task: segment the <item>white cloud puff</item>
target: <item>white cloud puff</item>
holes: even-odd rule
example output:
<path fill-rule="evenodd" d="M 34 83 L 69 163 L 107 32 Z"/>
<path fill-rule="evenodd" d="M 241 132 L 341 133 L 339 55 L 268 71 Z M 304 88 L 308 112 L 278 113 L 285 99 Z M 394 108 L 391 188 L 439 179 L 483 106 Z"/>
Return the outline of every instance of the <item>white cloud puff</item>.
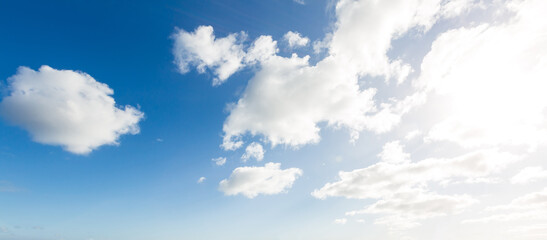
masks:
<path fill-rule="evenodd" d="M 219 190 L 223 192 L 227 195 L 234 195 L 241 194 L 249 198 L 253 198 L 261 194 L 269 195 L 281 193 L 292 187 L 295 180 L 302 175 L 302 170 L 297 168 L 281 169 L 280 167 L 281 163 L 273 163 L 266 163 L 264 167 L 241 167 L 234 169 L 230 177 L 221 181 L 219 185 Z"/>
<path fill-rule="evenodd" d="M 547 170 L 546 170 L 541 167 L 538 166 L 534 167 L 527 167 L 521 170 L 521 171 L 511 178 L 511 183 L 516 184 L 524 184 L 547 178 Z"/>
<path fill-rule="evenodd" d="M 245 55 L 241 42 L 247 37 L 242 33 L 237 33 L 231 34 L 223 38 L 216 38 L 213 33 L 213 28 L 210 26 L 200 26 L 193 32 L 189 32 L 179 29 L 173 34 L 174 44 L 173 53 L 175 57 L 175 61 L 181 74 L 189 71 L 191 66 L 195 66 L 201 74 L 207 69 L 214 71 L 215 77 L 212 85 L 218 85 L 224 82 L 230 76 L 244 66 L 242 62 Z"/>
<path fill-rule="evenodd" d="M 283 37 L 285 41 L 287 41 L 288 44 L 290 48 L 302 47 L 307 45 L 309 42 L 310 41 L 309 38 L 305 37 L 304 37 L 299 33 L 298 32 L 288 31 Z"/>
<path fill-rule="evenodd" d="M 263 160 L 265 151 L 264 150 L 261 144 L 257 143 L 258 142 L 253 142 L 246 147 L 245 152 L 242 156 L 241 159 L 245 162 L 252 158 L 256 159 L 257 161 L 261 161 Z"/>
<path fill-rule="evenodd" d="M 68 70 L 57 70 L 47 66 L 41 66 L 38 72 L 26 67 L 20 67 L 15 75 L 8 79 L 9 96 L 4 97 L 0 105 L 0 113 L 7 121 L 28 131 L 34 141 L 45 144 L 62 146 L 65 150 L 77 154 L 86 154 L 103 145 L 117 145 L 119 137 L 124 134 L 139 134 L 138 122 L 143 118 L 144 114 L 132 106 L 116 107 L 115 101 L 111 96 L 114 92 L 105 84 L 98 82 L 86 73 Z"/>
<path fill-rule="evenodd" d="M 216 158 L 213 158 L 212 160 L 217 166 L 221 166 L 225 164 L 227 160 L 225 157 L 220 157 Z"/>
<path fill-rule="evenodd" d="M 197 181 L 197 183 L 203 183 L 206 179 L 206 177 L 200 177 Z"/>

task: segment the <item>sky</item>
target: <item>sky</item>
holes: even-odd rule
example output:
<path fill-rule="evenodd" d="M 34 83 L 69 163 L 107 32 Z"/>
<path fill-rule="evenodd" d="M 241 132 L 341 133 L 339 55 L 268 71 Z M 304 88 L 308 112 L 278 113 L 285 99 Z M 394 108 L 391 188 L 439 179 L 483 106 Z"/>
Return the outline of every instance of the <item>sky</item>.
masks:
<path fill-rule="evenodd" d="M 471 239 L 547 239 L 547 23 L 543 20 L 547 2 L 542 0 L 311 0 L 90 1 L 19 1 L 0 1 L 0 240 L 208 240 L 215 239 L 260 240 Z"/>

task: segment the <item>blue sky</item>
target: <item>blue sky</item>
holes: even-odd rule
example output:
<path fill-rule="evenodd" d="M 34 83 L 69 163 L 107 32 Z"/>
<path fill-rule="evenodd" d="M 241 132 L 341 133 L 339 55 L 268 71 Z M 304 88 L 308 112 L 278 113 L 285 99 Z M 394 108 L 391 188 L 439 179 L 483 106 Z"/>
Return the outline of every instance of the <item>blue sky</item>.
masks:
<path fill-rule="evenodd" d="M 52 1 L 13 1 L 0 4 L 0 240 L 249 239 L 483 239 L 541 239 L 547 236 L 546 189 L 547 99 L 544 94 L 547 63 L 547 25 L 539 20 L 547 6 L 542 0 L 516 0 L 498 1 L 452 0 L 371 1 L 367 0 L 312 1 L 202 1 Z"/>

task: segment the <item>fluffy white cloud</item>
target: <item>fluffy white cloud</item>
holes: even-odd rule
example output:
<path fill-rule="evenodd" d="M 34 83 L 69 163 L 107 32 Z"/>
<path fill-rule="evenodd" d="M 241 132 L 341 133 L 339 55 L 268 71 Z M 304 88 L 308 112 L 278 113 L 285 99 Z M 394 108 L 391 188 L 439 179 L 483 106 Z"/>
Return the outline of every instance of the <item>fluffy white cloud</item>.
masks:
<path fill-rule="evenodd" d="M 527 146 L 532 152 L 537 146 L 547 143 L 547 96 L 542 89 L 547 89 L 547 34 L 547 22 L 536 20 L 542 17 L 547 6 L 547 2 L 538 0 L 512 1 L 506 6 L 514 14 L 510 19 L 498 24 L 483 24 L 475 27 L 455 29 L 444 33 L 434 41 L 431 50 L 424 59 L 421 67 L 422 71 L 419 84 L 449 99 L 451 114 L 431 129 L 427 135 L 429 141 L 452 141 L 469 148 L 507 145 L 518 146 Z"/>
<path fill-rule="evenodd" d="M 213 158 L 212 160 L 217 166 L 221 166 L 225 164 L 227 160 L 225 157 L 216 157 L 218 158 Z"/>
<path fill-rule="evenodd" d="M 264 157 L 264 152 L 265 152 L 261 144 L 257 143 L 258 142 L 253 142 L 246 147 L 245 152 L 242 156 L 241 159 L 245 162 L 248 160 L 252 158 L 256 159 L 258 161 L 262 161 Z"/>
<path fill-rule="evenodd" d="M 244 66 L 242 62 L 245 55 L 243 48 L 242 42 L 247 36 L 242 33 L 237 33 L 231 34 L 223 38 L 216 38 L 213 33 L 213 28 L 210 26 L 200 26 L 193 32 L 189 32 L 179 29 L 173 34 L 174 44 L 173 53 L 175 57 L 175 61 L 181 74 L 189 71 L 191 66 L 195 66 L 200 73 L 204 72 L 208 69 L 214 71 L 215 77 L 212 85 L 218 85 L 224 82 L 230 76 Z"/>
<path fill-rule="evenodd" d="M 400 143 L 399 141 L 394 141 L 387 143 L 383 146 L 383 150 L 382 151 L 378 156 L 383 162 L 396 164 L 399 163 L 406 163 L 410 161 L 410 154 L 404 152 L 403 147 Z"/>
<path fill-rule="evenodd" d="M 306 46 L 309 42 L 309 38 L 301 36 L 301 34 L 297 32 L 289 31 L 283 37 L 288 44 L 290 48 L 301 47 Z"/>
<path fill-rule="evenodd" d="M 543 169 L 544 168 L 537 166 L 539 167 L 527 167 L 523 169 L 517 174 L 513 177 L 511 179 L 511 183 L 516 184 L 523 184 L 536 181 L 540 179 L 542 179 L 547 178 L 547 170 Z"/>
<path fill-rule="evenodd" d="M 297 168 L 281 169 L 280 167 L 281 163 L 273 163 L 266 163 L 264 167 L 240 167 L 235 169 L 229 178 L 221 181 L 219 185 L 219 190 L 223 192 L 227 195 L 234 195 L 241 194 L 249 198 L 253 198 L 261 194 L 269 195 L 281 193 L 292 187 L 292 185 L 297 178 L 302 175 L 302 170 Z"/>
<path fill-rule="evenodd" d="M 139 134 L 138 122 L 143 118 L 144 114 L 132 106 L 117 107 L 112 97 L 113 91 L 105 84 L 98 82 L 86 73 L 68 70 L 57 70 L 47 66 L 41 66 L 38 72 L 26 67 L 20 67 L 15 75 L 8 79 L 9 96 L 4 97 L 0 105 L 0 115 L 11 123 L 28 131 L 34 141 L 45 144 L 62 146 L 66 150 L 76 154 L 86 154 L 103 145 L 117 145 L 120 135 L 127 134 Z"/>
<path fill-rule="evenodd" d="M 274 56 L 263 62 L 260 69 L 251 80 L 239 101 L 232 107 L 223 127 L 225 135 L 223 145 L 224 149 L 235 149 L 242 145 L 241 136 L 247 133 L 265 136 L 265 140 L 274 146 L 280 144 L 296 147 L 311 143 L 316 143 L 320 140 L 318 123 L 326 122 L 329 127 L 345 128 L 350 132 L 351 140 L 357 140 L 361 131 L 368 130 L 378 133 L 388 132 L 401 121 L 402 116 L 425 101 L 425 93 L 418 92 L 400 100 L 392 99 L 378 105 L 373 99 L 377 90 L 373 88 L 365 89 L 360 86 L 359 81 L 364 76 L 383 76 L 386 80 L 394 79 L 400 84 L 411 71 L 410 66 L 399 59 L 390 59 L 387 55 L 392 40 L 415 28 L 426 30 L 438 19 L 442 1 L 437 0 L 413 1 L 339 1 L 336 7 L 337 22 L 335 30 L 321 44 L 329 49 L 329 55 L 314 65 L 308 63 L 309 56 L 299 57 L 295 55 L 289 58 Z"/>
<path fill-rule="evenodd" d="M 259 63 L 267 60 L 274 55 L 279 51 L 277 47 L 277 41 L 274 41 L 271 36 L 261 36 L 257 38 L 249 48 L 245 56 L 245 62 L 250 64 Z"/>

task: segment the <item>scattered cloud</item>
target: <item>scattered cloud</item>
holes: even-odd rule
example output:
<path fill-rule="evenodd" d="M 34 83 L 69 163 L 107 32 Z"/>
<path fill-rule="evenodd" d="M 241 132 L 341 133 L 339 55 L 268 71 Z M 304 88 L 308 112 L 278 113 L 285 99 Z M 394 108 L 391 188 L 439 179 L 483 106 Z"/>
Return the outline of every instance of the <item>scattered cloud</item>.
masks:
<path fill-rule="evenodd" d="M 212 160 L 217 166 L 221 166 L 225 164 L 227 160 L 225 157 L 216 157 L 218 158 L 213 158 Z"/>
<path fill-rule="evenodd" d="M 237 33 L 231 34 L 223 38 L 216 38 L 213 34 L 213 27 L 209 26 L 200 26 L 193 32 L 189 32 L 179 29 L 173 34 L 174 44 L 173 53 L 175 57 L 175 61 L 181 74 L 187 73 L 194 65 L 200 73 L 204 73 L 208 69 L 212 70 L 215 75 L 213 85 L 218 85 L 224 82 L 230 76 L 244 66 L 242 62 L 245 55 L 242 43 L 246 38 L 246 34 L 242 33 Z"/>
<path fill-rule="evenodd" d="M 197 181 L 197 183 L 203 183 L 206 179 L 206 177 L 200 177 Z"/>
<path fill-rule="evenodd" d="M 269 163 L 266 163 L 264 167 L 239 167 L 234 170 L 229 178 L 221 181 L 219 185 L 219 190 L 223 192 L 227 195 L 236 195 L 241 194 L 249 198 L 253 198 L 261 194 L 269 195 L 281 193 L 292 187 L 292 185 L 297 178 L 302 175 L 302 170 L 296 168 L 280 169 L 281 163 Z"/>
<path fill-rule="evenodd" d="M 347 212 L 346 215 L 351 216 L 359 214 L 382 214 L 383 216 L 375 220 L 375 224 L 381 224 L 390 226 L 391 228 L 399 230 L 404 229 L 409 229 L 420 225 L 419 221 L 426 219 L 453 214 L 457 214 L 478 201 L 467 195 L 453 195 L 453 196 L 422 192 L 418 191 L 413 192 L 397 193 L 391 197 L 380 200 L 362 210 Z"/>
<path fill-rule="evenodd" d="M 503 205 L 493 206 L 486 209 L 489 213 L 495 212 L 494 213 L 486 217 L 464 220 L 463 223 L 474 223 L 472 224 L 481 223 L 504 222 L 513 222 L 529 220 L 540 221 L 547 221 L 547 188 L 542 189 L 544 190 L 530 193 L 512 200 L 509 204 Z M 519 224 L 513 227 L 518 227 Z"/>
<path fill-rule="evenodd" d="M 399 142 L 395 141 L 385 144 L 382 152 L 378 155 L 381 161 L 368 167 L 347 172 L 339 172 L 339 181 L 328 183 L 321 188 L 313 191 L 312 195 L 317 198 L 322 199 L 336 196 L 357 199 L 377 199 L 377 201 L 363 210 L 347 212 L 347 215 L 352 216 L 356 214 L 382 214 L 387 215 L 376 220 L 377 224 L 387 224 L 396 229 L 405 229 L 418 226 L 420 220 L 459 212 L 477 201 L 470 196 L 466 195 L 441 195 L 430 191 L 428 185 L 458 179 L 471 180 L 487 176 L 503 169 L 509 164 L 519 159 L 519 157 L 508 153 L 498 151 L 494 149 L 478 151 L 447 159 L 439 158 L 429 158 L 416 162 L 412 162 L 408 154 L 404 152 Z"/>
<path fill-rule="evenodd" d="M 335 224 L 339 224 L 343 225 L 347 223 L 347 219 L 345 218 L 341 218 L 339 219 L 335 219 L 334 222 Z"/>
<path fill-rule="evenodd" d="M 38 72 L 26 67 L 20 67 L 15 75 L 8 79 L 8 87 L 9 93 L 0 104 L 0 115 L 9 122 L 22 128 L 29 132 L 35 142 L 44 144 L 61 146 L 67 151 L 77 154 L 86 154 L 103 145 L 117 145 L 120 136 L 126 134 L 135 134 L 139 133 L 138 123 L 145 115 L 137 109 L 127 105 L 122 108 L 117 107 L 114 100 L 111 96 L 114 92 L 106 84 L 98 82 L 88 74 L 79 71 L 63 70 L 57 70 L 47 66 L 41 66 Z"/>
<path fill-rule="evenodd" d="M 527 167 L 521 170 L 521 171 L 511 178 L 511 183 L 516 184 L 524 184 L 547 178 L 547 170 L 546 170 L 541 167 L 538 166 L 534 167 Z"/>
<path fill-rule="evenodd" d="M 263 160 L 265 151 L 264 150 L 261 144 L 257 143 L 258 142 L 253 142 L 246 147 L 245 152 L 242 156 L 241 159 L 245 162 L 252 158 L 256 159 L 257 161 L 261 161 Z"/>
<path fill-rule="evenodd" d="M 289 31 L 283 36 L 284 40 L 288 43 L 289 47 L 292 48 L 302 47 L 308 45 L 309 41 L 310 41 L 309 38 L 301 36 L 301 34 L 297 32 Z"/>

